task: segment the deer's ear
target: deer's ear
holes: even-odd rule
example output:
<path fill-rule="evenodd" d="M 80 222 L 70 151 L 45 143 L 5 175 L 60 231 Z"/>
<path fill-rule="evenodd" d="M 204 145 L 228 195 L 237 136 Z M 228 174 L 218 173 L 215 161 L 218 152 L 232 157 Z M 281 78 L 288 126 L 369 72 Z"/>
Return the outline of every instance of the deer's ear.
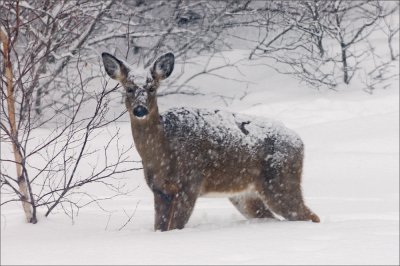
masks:
<path fill-rule="evenodd" d="M 174 54 L 170 53 L 167 53 L 158 58 L 151 69 L 151 74 L 154 80 L 162 80 L 168 78 L 171 74 L 174 68 L 174 63 L 175 59 Z"/>
<path fill-rule="evenodd" d="M 128 67 L 121 61 L 112 55 L 107 53 L 102 53 L 102 58 L 105 69 L 107 74 L 112 78 L 116 80 L 121 81 L 125 80 L 128 75 Z"/>

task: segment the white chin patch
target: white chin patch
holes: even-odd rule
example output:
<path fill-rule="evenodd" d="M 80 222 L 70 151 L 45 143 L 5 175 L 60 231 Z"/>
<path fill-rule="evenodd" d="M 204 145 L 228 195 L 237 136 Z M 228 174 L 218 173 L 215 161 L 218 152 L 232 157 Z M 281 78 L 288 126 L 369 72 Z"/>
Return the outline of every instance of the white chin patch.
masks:
<path fill-rule="evenodd" d="M 143 119 L 147 118 L 147 115 L 145 115 L 141 117 L 135 116 L 135 118 L 139 120 L 143 120 Z"/>

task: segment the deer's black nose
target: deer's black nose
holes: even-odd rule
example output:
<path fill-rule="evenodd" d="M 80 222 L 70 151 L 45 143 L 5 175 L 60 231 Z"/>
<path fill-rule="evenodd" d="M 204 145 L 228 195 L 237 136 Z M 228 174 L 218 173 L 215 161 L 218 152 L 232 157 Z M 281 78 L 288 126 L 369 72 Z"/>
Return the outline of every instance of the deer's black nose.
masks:
<path fill-rule="evenodd" d="M 133 110 L 133 114 L 137 117 L 143 117 L 147 115 L 148 113 L 148 109 L 145 107 L 140 105 L 136 107 Z"/>

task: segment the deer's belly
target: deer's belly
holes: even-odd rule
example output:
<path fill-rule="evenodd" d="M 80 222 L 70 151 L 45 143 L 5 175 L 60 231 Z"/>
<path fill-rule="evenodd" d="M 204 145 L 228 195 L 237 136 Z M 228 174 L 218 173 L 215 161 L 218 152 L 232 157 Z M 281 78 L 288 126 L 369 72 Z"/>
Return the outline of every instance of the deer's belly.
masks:
<path fill-rule="evenodd" d="M 247 187 L 241 188 L 232 189 L 216 190 L 209 189 L 201 190 L 200 196 L 202 197 L 211 198 L 227 198 L 251 193 L 255 193 L 256 191 L 254 184 L 249 184 Z"/>
<path fill-rule="evenodd" d="M 202 184 L 200 195 L 204 197 L 229 197 L 241 194 L 250 193 L 255 191 L 255 181 L 260 173 L 258 168 L 244 168 L 240 170 L 230 171 L 226 169 L 220 169 L 208 172 L 205 177 Z"/>

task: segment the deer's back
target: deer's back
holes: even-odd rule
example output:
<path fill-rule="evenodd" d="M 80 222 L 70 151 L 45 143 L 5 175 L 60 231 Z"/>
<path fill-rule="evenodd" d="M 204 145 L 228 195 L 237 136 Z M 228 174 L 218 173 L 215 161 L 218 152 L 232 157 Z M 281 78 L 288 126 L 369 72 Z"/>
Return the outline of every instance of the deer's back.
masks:
<path fill-rule="evenodd" d="M 168 138 L 179 142 L 183 145 L 201 143 L 206 143 L 215 148 L 219 147 L 230 148 L 244 148 L 254 152 L 262 147 L 273 145 L 275 150 L 290 148 L 302 148 L 302 142 L 298 135 L 293 131 L 287 128 L 280 122 L 275 120 L 216 110 L 188 108 L 180 107 L 182 108 L 172 108 L 163 113 L 161 117 L 163 126 Z"/>

